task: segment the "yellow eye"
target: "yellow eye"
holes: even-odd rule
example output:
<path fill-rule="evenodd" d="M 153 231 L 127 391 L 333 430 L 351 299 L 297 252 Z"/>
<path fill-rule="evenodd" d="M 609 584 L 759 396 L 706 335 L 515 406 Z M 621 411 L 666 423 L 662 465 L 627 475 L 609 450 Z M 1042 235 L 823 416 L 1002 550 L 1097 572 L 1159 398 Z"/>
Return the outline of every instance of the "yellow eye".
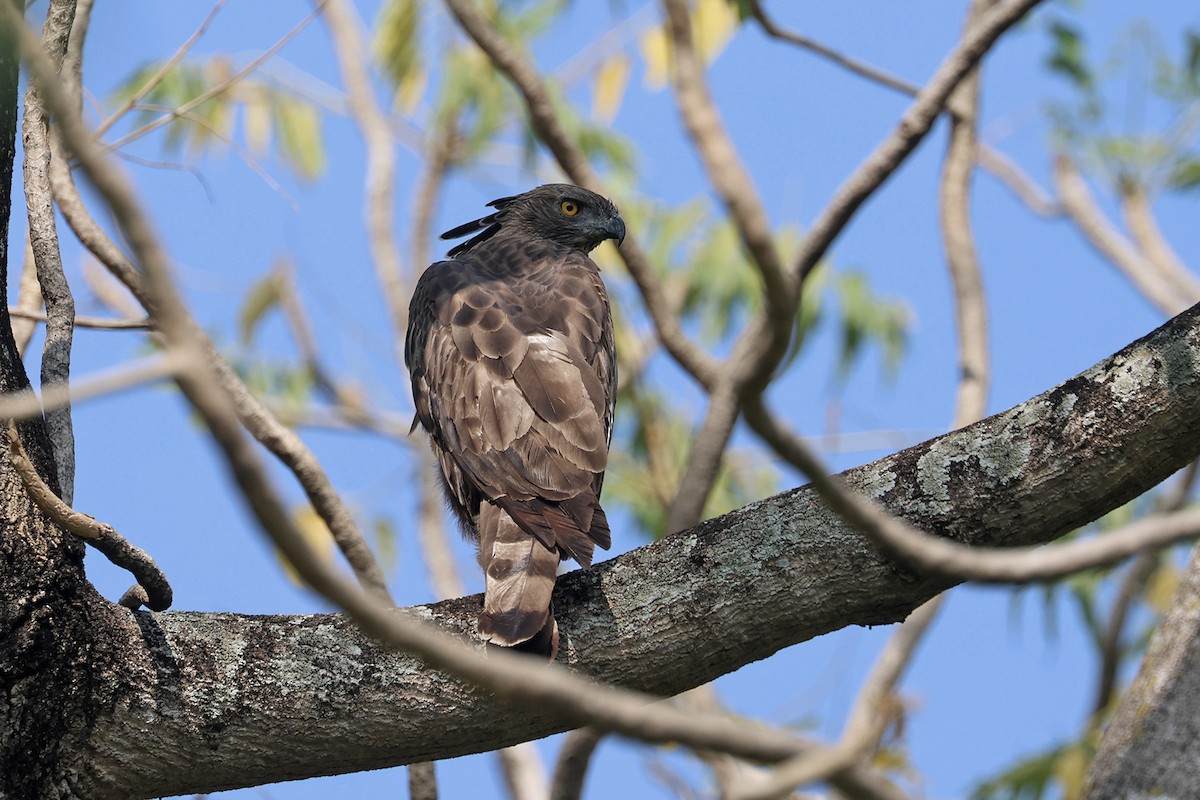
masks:
<path fill-rule="evenodd" d="M 560 205 L 561 210 L 568 216 L 575 216 L 579 210 L 579 206 L 574 201 L 568 200 L 564 200 Z"/>

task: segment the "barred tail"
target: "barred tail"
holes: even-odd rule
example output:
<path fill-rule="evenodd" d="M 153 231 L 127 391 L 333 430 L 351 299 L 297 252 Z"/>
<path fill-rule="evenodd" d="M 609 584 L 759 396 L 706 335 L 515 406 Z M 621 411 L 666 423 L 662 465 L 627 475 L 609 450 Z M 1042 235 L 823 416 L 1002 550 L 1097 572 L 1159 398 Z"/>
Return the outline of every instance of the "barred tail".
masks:
<path fill-rule="evenodd" d="M 551 598 L 560 557 L 557 550 L 551 550 L 517 525 L 505 510 L 486 502 L 481 506 L 478 524 L 480 539 L 479 560 L 486 579 L 484 606 L 478 621 L 480 634 L 490 643 L 539 653 L 553 659 L 557 649 L 558 632 L 551 610 Z"/>

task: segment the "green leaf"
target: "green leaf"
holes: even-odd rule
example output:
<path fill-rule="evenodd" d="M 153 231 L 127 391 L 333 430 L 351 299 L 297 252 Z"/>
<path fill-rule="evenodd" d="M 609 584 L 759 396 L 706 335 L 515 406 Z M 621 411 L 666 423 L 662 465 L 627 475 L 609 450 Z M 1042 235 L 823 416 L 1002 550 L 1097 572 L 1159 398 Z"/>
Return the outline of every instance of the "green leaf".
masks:
<path fill-rule="evenodd" d="M 313 105 L 293 96 L 279 95 L 275 108 L 275 120 L 282 155 L 302 179 L 313 180 L 324 170 L 325 157 L 319 113 Z"/>
<path fill-rule="evenodd" d="M 1200 157 L 1190 156 L 1177 161 L 1170 171 L 1167 183 L 1168 187 L 1175 190 L 1188 191 L 1193 191 L 1200 188 Z"/>
<path fill-rule="evenodd" d="M 1050 70 L 1063 76 L 1082 89 L 1090 89 L 1095 81 L 1086 60 L 1081 36 L 1076 28 L 1058 19 L 1051 23 L 1050 32 L 1052 39 L 1052 51 L 1046 62 Z"/>
<path fill-rule="evenodd" d="M 736 12 L 739 22 L 743 22 L 754 17 L 753 8 L 753 3 L 749 0 L 728 0 L 731 6 Z"/>
<path fill-rule="evenodd" d="M 390 0 L 380 10 L 376 23 L 373 51 L 382 68 L 385 75 L 396 89 L 402 87 L 420 63 L 420 4 L 414 0 Z"/>
<path fill-rule="evenodd" d="M 253 285 L 247 294 L 239 313 L 238 322 L 239 339 L 243 347 L 250 344 L 259 325 L 268 312 L 278 305 L 283 295 L 283 275 L 277 270 L 273 269 Z"/>

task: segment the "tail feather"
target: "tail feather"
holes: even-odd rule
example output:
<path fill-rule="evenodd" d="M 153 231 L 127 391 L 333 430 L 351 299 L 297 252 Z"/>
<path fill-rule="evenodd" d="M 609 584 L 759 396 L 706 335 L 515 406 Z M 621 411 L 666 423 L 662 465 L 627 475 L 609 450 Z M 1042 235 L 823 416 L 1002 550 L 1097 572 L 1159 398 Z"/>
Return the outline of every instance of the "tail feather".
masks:
<path fill-rule="evenodd" d="M 531 647 L 552 658 L 557 640 L 557 627 L 551 613 L 550 602 L 560 557 L 556 549 L 550 549 L 519 527 L 503 509 L 484 502 L 479 514 L 480 552 L 479 557 L 486 579 L 484 606 L 478 621 L 481 636 L 493 644 L 510 647 L 529 642 Z"/>
<path fill-rule="evenodd" d="M 585 568 L 590 566 L 596 545 L 607 550 L 611 544 L 611 533 L 605 513 L 594 495 L 584 494 L 558 502 L 552 502 L 540 499 L 520 500 L 504 497 L 498 498 L 495 502 L 506 511 L 520 527 L 548 548 L 560 550 L 566 557 L 574 559 Z"/>

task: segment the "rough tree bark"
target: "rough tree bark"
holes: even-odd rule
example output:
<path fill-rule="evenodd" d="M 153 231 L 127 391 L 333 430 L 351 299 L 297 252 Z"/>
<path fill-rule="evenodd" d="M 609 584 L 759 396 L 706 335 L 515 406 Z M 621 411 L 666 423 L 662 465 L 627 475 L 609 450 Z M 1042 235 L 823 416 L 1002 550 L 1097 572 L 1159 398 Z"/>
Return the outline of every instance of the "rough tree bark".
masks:
<path fill-rule="evenodd" d="M 1121 700 L 1107 728 L 1088 775 L 1088 786 L 1083 795 L 1088 800 L 1121 800 L 1125 798 L 1152 797 L 1161 800 L 1184 800 L 1197 796 L 1197 766 L 1200 762 L 1200 577 L 1200 547 L 1194 548 L 1185 576 L 1172 601 L 1170 611 L 1154 634 L 1134 682 Z"/>

